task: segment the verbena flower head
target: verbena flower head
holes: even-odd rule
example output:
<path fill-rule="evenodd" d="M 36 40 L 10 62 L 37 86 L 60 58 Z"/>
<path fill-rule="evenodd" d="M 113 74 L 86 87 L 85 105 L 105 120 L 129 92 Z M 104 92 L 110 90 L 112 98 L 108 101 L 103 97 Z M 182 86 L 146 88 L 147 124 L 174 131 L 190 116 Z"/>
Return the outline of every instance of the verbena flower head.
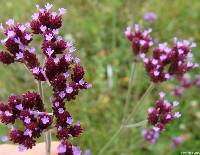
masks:
<path fill-rule="evenodd" d="M 184 142 L 184 139 L 180 136 L 176 136 L 178 137 L 173 137 L 172 140 L 172 146 L 175 147 L 176 147 Z"/>
<path fill-rule="evenodd" d="M 156 101 L 154 107 L 150 107 L 148 110 L 148 124 L 153 126 L 154 127 L 144 132 L 144 138 L 148 141 L 152 143 L 154 143 L 156 142 L 160 132 L 162 132 L 166 127 L 166 125 L 175 119 L 181 117 L 181 113 L 179 112 L 174 112 L 174 109 L 178 106 L 179 102 L 178 101 L 174 101 L 171 103 L 167 100 L 164 99 L 165 95 L 165 93 L 164 92 L 160 92 L 160 99 Z"/>
<path fill-rule="evenodd" d="M 190 43 L 190 42 L 185 40 L 183 41 L 177 41 L 175 40 L 172 47 L 170 47 L 165 43 L 159 44 L 159 48 L 155 48 L 154 47 L 152 56 L 148 57 L 149 58 L 144 57 L 143 59 L 145 66 L 147 72 L 153 82 L 160 82 L 165 81 L 171 78 L 172 77 L 176 77 L 177 79 L 181 79 L 185 73 L 191 70 L 196 67 L 198 67 L 198 64 L 193 63 L 192 60 L 192 48 L 194 47 L 194 43 Z"/>
<path fill-rule="evenodd" d="M 157 15 L 153 12 L 146 12 L 143 17 L 144 20 L 150 23 L 152 23 L 156 21 L 157 19 Z"/>
<path fill-rule="evenodd" d="M 143 31 L 141 29 L 139 25 L 137 24 L 135 24 L 134 30 L 132 33 L 131 26 L 128 26 L 126 29 L 125 34 L 128 40 L 131 42 L 132 46 L 132 51 L 134 55 L 143 54 L 143 53 L 147 53 L 149 48 L 153 45 L 153 42 L 151 37 L 150 34 L 152 30 L 150 29 Z"/>
<path fill-rule="evenodd" d="M 58 155 L 78 155 L 78 149 L 70 143 L 70 137 L 78 137 L 83 131 L 80 122 L 75 122 L 70 114 L 66 109 L 66 102 L 72 100 L 76 99 L 76 97 L 81 90 L 91 88 L 91 84 L 85 82 L 84 78 L 85 72 L 83 67 L 80 63 L 80 59 L 74 56 L 75 48 L 71 41 L 65 41 L 59 34 L 59 29 L 62 25 L 62 18 L 66 11 L 64 8 L 60 8 L 58 12 L 54 12 L 52 9 L 52 4 L 47 3 L 44 8 L 40 8 L 38 4 L 37 7 L 38 11 L 32 15 L 30 22 L 26 24 L 15 23 L 13 19 L 8 20 L 5 27 L 1 26 L 1 28 L 5 36 L 6 37 L 0 41 L 5 48 L 0 54 L 0 61 L 7 65 L 14 63 L 20 63 L 25 65 L 32 74 L 36 80 L 46 82 L 51 86 L 53 93 L 50 100 L 53 112 L 53 115 L 45 110 L 44 102 L 39 94 L 35 92 L 26 92 L 21 95 L 12 95 L 8 97 L 7 104 L 3 103 L 0 103 L 0 118 L 1 122 L 7 125 L 15 124 L 19 120 L 23 123 L 24 127 L 23 129 L 18 129 L 14 127 L 8 129 L 10 130 L 9 140 L 15 143 L 19 144 L 19 151 L 30 149 L 36 144 L 36 140 L 40 137 L 42 132 L 49 129 L 51 127 L 55 127 L 57 132 L 57 137 L 61 142 L 58 148 Z M 35 48 L 30 45 L 35 35 L 39 35 L 43 38 L 41 46 L 41 51 L 45 58 L 43 63 L 40 63 L 37 57 Z M 6 141 L 8 140 L 4 137 L 2 141 Z"/>
<path fill-rule="evenodd" d="M 194 42 L 190 42 L 187 40 L 180 41 L 175 38 L 174 39 L 173 43 L 170 47 L 166 42 L 158 44 L 158 47 L 155 47 L 152 49 L 149 48 L 153 45 L 153 42 L 149 34 L 151 31 L 151 29 L 142 32 L 139 25 L 137 23 L 135 26 L 135 30 L 133 33 L 130 26 L 126 28 L 125 34 L 129 41 L 131 41 L 132 45 L 132 50 L 135 55 L 135 56 L 140 55 L 140 57 L 143 61 L 145 66 L 145 68 L 152 82 L 157 83 L 165 81 L 170 79 L 174 77 L 178 79 L 181 79 L 185 73 L 199 66 L 198 64 L 193 63 L 193 59 L 192 48 L 196 47 L 196 44 Z M 146 54 L 146 53 L 151 50 L 153 51 L 148 53 L 150 54 Z"/>

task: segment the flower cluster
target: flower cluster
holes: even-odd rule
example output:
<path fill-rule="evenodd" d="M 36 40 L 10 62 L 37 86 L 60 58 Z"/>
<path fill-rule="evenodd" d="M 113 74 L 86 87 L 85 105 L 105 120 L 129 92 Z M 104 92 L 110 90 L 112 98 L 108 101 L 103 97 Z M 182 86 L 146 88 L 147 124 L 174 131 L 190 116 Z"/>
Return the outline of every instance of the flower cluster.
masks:
<path fill-rule="evenodd" d="M 10 96 L 7 105 L 1 104 L 0 110 L 1 112 L 1 122 L 7 124 L 14 123 L 18 118 L 24 122 L 25 129 L 22 131 L 12 128 L 10 134 L 10 139 L 12 142 L 20 144 L 20 150 L 28 149 L 35 145 L 36 140 L 41 134 L 41 132 L 52 125 L 56 127 L 57 131 L 57 138 L 62 142 L 58 147 L 58 151 L 59 155 L 78 155 L 82 153 L 78 147 L 72 146 L 69 140 L 70 137 L 78 137 L 83 131 L 80 122 L 74 123 L 71 115 L 66 109 L 65 101 L 74 100 L 81 89 L 89 89 L 92 85 L 84 81 L 85 72 L 83 67 L 80 63 L 80 59 L 73 54 L 76 50 L 71 41 L 65 41 L 59 34 L 59 29 L 62 25 L 62 18 L 66 11 L 64 8 L 60 8 L 58 12 L 54 12 L 52 9 L 52 4 L 47 3 L 44 8 L 41 8 L 37 5 L 38 12 L 33 14 L 30 22 L 24 25 L 19 23 L 15 24 L 13 19 L 9 19 L 6 23 L 8 27 L 4 28 L 1 23 L 1 28 L 6 37 L 1 42 L 5 47 L 6 51 L 2 51 L 0 54 L 0 61 L 5 64 L 11 64 L 17 62 L 23 63 L 37 80 L 40 82 L 45 81 L 52 87 L 53 94 L 49 101 L 52 103 L 53 116 L 55 117 L 55 125 L 52 124 L 53 120 L 53 117 L 45 111 L 43 102 L 40 95 L 34 92 L 28 92 L 22 95 L 23 100 L 17 96 Z M 31 41 L 35 35 L 40 35 L 43 39 L 41 47 L 41 51 L 45 57 L 42 67 L 36 55 L 35 48 L 30 46 Z"/>
<path fill-rule="evenodd" d="M 147 53 L 149 49 L 153 44 L 152 38 L 151 38 L 150 34 L 152 30 L 150 29 L 146 30 L 142 32 L 142 31 L 139 25 L 137 23 L 135 26 L 134 32 L 131 31 L 131 27 L 129 25 L 127 28 L 125 32 L 125 34 L 128 40 L 131 42 L 132 46 L 132 51 L 134 55 L 142 54 L 143 53 Z"/>
<path fill-rule="evenodd" d="M 188 71 L 196 67 L 198 67 L 198 64 L 194 64 L 192 61 L 192 56 L 191 49 L 196 46 L 195 43 L 190 43 L 190 42 L 186 40 L 182 41 L 177 41 L 177 39 L 174 39 L 173 47 L 172 48 L 168 47 L 167 43 L 165 43 L 159 44 L 159 47 L 153 49 L 153 53 L 151 57 L 147 58 L 146 57 L 145 55 L 142 55 L 146 70 L 151 80 L 152 81 L 156 83 L 159 82 L 165 81 L 171 78 L 172 77 L 176 77 L 179 79 Z"/>
<path fill-rule="evenodd" d="M 185 76 L 180 79 L 180 84 L 174 88 L 173 93 L 174 95 L 178 97 L 182 96 L 182 95 L 186 89 L 188 89 L 192 87 L 192 86 L 196 86 L 198 89 L 200 86 L 200 75 L 196 75 L 195 79 L 191 79 L 191 77 L 189 76 Z"/>
<path fill-rule="evenodd" d="M 22 121 L 23 125 L 24 125 L 24 129 L 22 130 L 15 129 L 12 125 L 10 128 L 10 140 L 14 143 L 18 143 L 20 147 L 19 148 L 21 151 L 26 148 L 28 149 L 32 148 L 35 144 L 36 142 L 36 138 L 40 137 L 42 132 L 49 127 L 52 123 L 52 116 L 45 112 L 42 111 L 44 111 L 44 107 L 43 102 L 39 94 L 38 94 L 34 92 L 27 92 L 22 95 L 22 97 L 16 95 L 12 95 L 8 97 L 8 104 L 0 103 L 0 112 L 1 110 L 0 118 L 1 122 L 7 124 L 13 124 L 18 120 Z"/>
<path fill-rule="evenodd" d="M 157 101 L 156 102 L 155 106 L 148 109 L 148 123 L 153 126 L 153 128 L 148 130 L 143 133 L 145 140 L 149 141 L 150 143 L 154 143 L 156 142 L 158 137 L 159 137 L 160 132 L 162 132 L 165 128 L 168 123 L 175 119 L 180 117 L 181 116 L 180 112 L 172 112 L 174 111 L 174 107 L 175 109 L 179 103 L 177 101 L 173 101 L 173 102 L 171 105 L 170 102 L 164 99 L 165 93 L 161 92 L 160 93 L 160 99 Z"/>
<path fill-rule="evenodd" d="M 150 78 L 150 80 L 156 83 L 165 81 L 175 76 L 178 80 L 179 79 L 187 72 L 196 67 L 198 67 L 198 64 L 194 64 L 192 61 L 192 48 L 197 46 L 196 45 L 195 43 L 190 43 L 188 40 L 178 41 L 175 37 L 172 47 L 169 47 L 167 43 L 161 43 L 156 47 L 152 49 L 152 53 L 147 55 L 146 53 L 148 52 L 150 47 L 154 44 L 149 33 L 151 32 L 151 30 L 147 30 L 142 33 L 140 28 L 138 24 L 136 24 L 135 27 L 135 32 L 131 32 L 131 27 L 127 27 L 127 31 L 126 29 L 125 34 L 126 35 L 129 41 L 131 41 L 132 45 L 132 50 L 135 55 L 139 54 L 143 61 L 145 66 L 145 68 Z"/>

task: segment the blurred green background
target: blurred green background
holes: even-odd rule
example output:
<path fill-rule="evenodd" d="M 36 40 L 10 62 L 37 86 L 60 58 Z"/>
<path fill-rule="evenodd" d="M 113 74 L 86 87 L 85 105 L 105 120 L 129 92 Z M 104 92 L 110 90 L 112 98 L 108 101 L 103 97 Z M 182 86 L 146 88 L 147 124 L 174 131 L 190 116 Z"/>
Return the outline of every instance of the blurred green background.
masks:
<path fill-rule="evenodd" d="M 195 60 L 199 63 L 200 54 L 198 53 L 200 48 L 198 45 L 200 41 L 200 0 L 108 0 L 57 0 L 55 1 L 47 1 L 54 4 L 54 9 L 61 7 L 67 8 L 68 12 L 64 19 L 61 35 L 67 38 L 73 39 L 78 50 L 77 54 L 81 59 L 86 71 L 86 79 L 93 83 L 93 89 L 81 92 L 76 101 L 67 105 L 75 120 L 80 120 L 84 127 L 85 131 L 81 137 L 77 139 L 74 143 L 80 145 L 83 150 L 90 148 L 93 155 L 96 155 L 119 127 L 121 122 L 128 85 L 128 77 L 130 73 L 132 55 L 130 45 L 123 33 L 128 24 L 132 25 L 137 22 L 141 24 L 143 28 L 152 27 L 154 38 L 158 37 L 160 41 L 165 41 L 172 42 L 173 37 L 175 36 L 181 39 L 188 39 L 197 41 L 197 48 L 194 49 Z M 124 130 L 106 150 L 103 155 L 153 155 L 180 154 L 181 151 L 200 151 L 200 118 L 199 101 L 200 97 L 197 88 L 192 88 L 184 93 L 183 97 L 178 100 L 181 102 L 179 110 L 182 114 L 181 118 L 168 125 L 166 131 L 162 133 L 158 143 L 154 145 L 150 145 L 142 140 L 141 133 L 142 127 L 135 129 L 130 129 Z M 7 97 L 10 93 L 19 94 L 29 90 L 33 90 L 38 89 L 30 74 L 25 70 L 23 66 L 18 64 L 7 67 L 1 64 L 0 67 L 0 99 L 6 101 Z M 7 19 L 13 18 L 18 22 L 27 22 L 35 11 L 36 12 L 35 4 L 45 5 L 46 1 L 42 0 L 0 0 L 0 19 L 3 24 Z M 149 84 L 149 80 L 145 72 L 142 64 L 138 64 L 136 71 L 136 76 L 133 89 L 131 96 L 131 105 L 129 109 L 131 111 L 139 98 L 144 92 Z M 160 90 L 170 92 L 177 82 L 173 81 L 164 83 L 156 87 L 151 94 L 146 97 L 144 101 L 144 105 L 141 111 L 137 113 L 135 120 L 140 121 L 145 119 L 147 114 L 147 108 L 154 103 Z M 150 24 L 143 20 L 144 12 L 152 11 L 156 13 L 158 18 L 155 23 Z M 174 149 L 170 149 L 172 136 L 183 136 L 185 140 L 183 144 Z M 107 66 L 112 65 L 113 73 L 111 78 L 113 85 L 108 86 Z M 50 106 L 48 99 L 51 93 L 46 85 L 45 87 L 46 107 Z M 2 124 L 0 130 L 0 136 L 5 135 L 7 130 Z M 198 75 L 198 70 L 192 72 L 190 76 Z M 168 93 L 169 100 L 176 98 Z M 40 44 L 39 41 L 34 44 L 39 48 Z"/>

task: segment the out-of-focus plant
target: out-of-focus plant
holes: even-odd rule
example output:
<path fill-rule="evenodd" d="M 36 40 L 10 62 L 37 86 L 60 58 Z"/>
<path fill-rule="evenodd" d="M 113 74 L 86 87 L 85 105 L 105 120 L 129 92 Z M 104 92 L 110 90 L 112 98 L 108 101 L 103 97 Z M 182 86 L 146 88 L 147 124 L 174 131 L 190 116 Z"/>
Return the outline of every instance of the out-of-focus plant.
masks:
<path fill-rule="evenodd" d="M 73 146 L 70 141 L 71 138 L 80 136 L 83 130 L 79 121 L 75 123 L 71 115 L 67 110 L 66 102 L 77 99 L 76 98 L 80 90 L 91 88 L 91 84 L 84 81 L 84 74 L 85 74 L 83 66 L 81 66 L 79 58 L 74 56 L 75 48 L 72 42 L 64 40 L 59 34 L 59 29 L 62 25 L 62 18 L 66 11 L 64 8 L 60 8 L 58 12 L 52 11 L 52 4 L 47 3 L 44 8 L 41 8 L 37 5 L 38 12 L 33 14 L 30 22 L 26 24 L 17 23 L 15 24 L 13 19 L 9 19 L 6 23 L 6 28 L 1 23 L 1 29 L 5 36 L 5 39 L 1 40 L 2 45 L 6 48 L 0 53 L 0 61 L 4 64 L 9 65 L 15 63 L 22 63 L 33 76 L 38 86 L 38 92 L 26 92 L 21 95 L 12 95 L 8 97 L 7 104 L 0 102 L 0 118 L 1 122 L 7 125 L 10 131 L 9 137 L 3 137 L 4 142 L 8 140 L 16 144 L 19 144 L 19 151 L 23 151 L 31 148 L 36 145 L 36 139 L 40 137 L 43 133 L 45 134 L 46 150 L 46 155 L 50 155 L 51 141 L 51 131 L 54 127 L 57 131 L 56 136 L 60 140 L 60 144 L 57 149 L 59 155 L 80 155 L 82 151 L 77 146 Z M 45 104 L 53 108 L 51 112 L 47 111 L 44 104 L 43 87 L 43 83 L 48 83 L 51 88 L 53 93 L 50 99 L 50 104 Z M 31 42 L 35 39 L 34 36 L 39 36 L 43 38 L 41 47 L 42 55 L 42 62 L 39 61 L 35 48 L 31 46 Z M 23 124 L 22 128 L 16 128 L 20 120 Z M 90 150 L 85 153 L 90 155 Z"/>
<path fill-rule="evenodd" d="M 106 149 L 115 139 L 124 128 L 134 128 L 148 124 L 154 127 L 142 131 L 145 140 L 151 143 L 156 143 L 159 137 L 160 133 L 166 130 L 167 124 L 176 119 L 182 116 L 180 112 L 175 112 L 174 110 L 180 102 L 176 101 L 171 102 L 165 99 L 164 100 L 165 92 L 159 92 L 160 98 L 155 102 L 154 106 L 148 109 L 148 118 L 140 122 L 131 124 L 133 119 L 134 119 L 133 115 L 138 112 L 142 105 L 142 102 L 147 95 L 149 95 L 153 88 L 163 82 L 171 80 L 176 79 L 180 81 L 181 85 L 185 87 L 189 87 L 188 81 L 183 77 L 187 72 L 199 66 L 197 63 L 193 63 L 193 59 L 192 48 L 196 47 L 196 44 L 187 40 L 179 41 L 175 37 L 173 43 L 170 47 L 166 42 L 162 43 L 155 43 L 152 38 L 150 34 L 152 30 L 148 29 L 143 32 L 138 24 L 136 24 L 133 33 L 130 28 L 132 27 L 128 26 L 125 32 L 126 38 L 130 41 L 132 49 L 133 57 L 132 62 L 132 66 L 129 83 L 127 96 L 124 109 L 124 115 L 121 124 L 119 128 L 106 144 L 100 151 L 98 155 L 103 154 Z M 139 61 L 143 62 L 146 71 L 148 75 L 151 82 L 149 86 L 142 96 L 136 104 L 133 110 L 129 114 L 128 109 L 130 102 L 131 88 L 134 77 L 135 66 Z M 198 76 L 194 82 L 197 86 L 199 82 Z M 175 139 L 174 141 L 178 143 L 178 139 Z"/>
<path fill-rule="evenodd" d="M 143 17 L 144 20 L 150 23 L 152 23 L 156 21 L 157 19 L 157 15 L 153 12 L 146 12 Z"/>

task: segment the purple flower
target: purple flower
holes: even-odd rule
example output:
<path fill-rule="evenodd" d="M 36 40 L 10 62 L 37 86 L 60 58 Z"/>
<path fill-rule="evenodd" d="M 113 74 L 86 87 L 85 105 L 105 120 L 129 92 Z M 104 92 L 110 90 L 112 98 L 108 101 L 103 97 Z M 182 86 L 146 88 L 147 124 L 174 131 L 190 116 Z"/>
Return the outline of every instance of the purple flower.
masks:
<path fill-rule="evenodd" d="M 23 54 L 24 53 L 20 52 L 16 54 L 16 59 L 18 60 L 23 58 Z"/>
<path fill-rule="evenodd" d="M 40 70 L 40 68 L 36 67 L 32 69 L 33 74 L 39 74 Z"/>
<path fill-rule="evenodd" d="M 13 125 L 7 125 L 7 128 L 11 130 L 14 129 Z"/>
<path fill-rule="evenodd" d="M 59 93 L 60 98 L 64 98 L 66 94 L 64 93 L 66 92 L 62 91 Z"/>
<path fill-rule="evenodd" d="M 91 155 L 91 152 L 88 148 L 85 152 L 85 155 Z"/>
<path fill-rule="evenodd" d="M 25 39 L 29 41 L 30 39 L 31 41 L 32 35 L 30 34 L 26 34 L 25 37 Z"/>
<path fill-rule="evenodd" d="M 25 137 L 26 136 L 32 137 L 32 131 L 28 129 L 26 129 L 24 133 Z"/>
<path fill-rule="evenodd" d="M 79 64 L 78 63 L 80 62 L 80 58 L 75 57 L 77 58 L 74 59 L 75 63 Z"/>
<path fill-rule="evenodd" d="M 48 117 L 45 116 L 41 119 L 43 124 L 45 125 L 49 123 L 50 121 Z"/>
<path fill-rule="evenodd" d="M 63 74 L 65 77 L 65 78 L 69 77 L 69 73 L 67 72 Z"/>
<path fill-rule="evenodd" d="M 8 111 L 5 111 L 4 114 L 6 116 L 12 116 L 13 114 Z"/>
<path fill-rule="evenodd" d="M 53 6 L 52 4 L 48 3 L 45 5 L 46 10 L 50 10 Z"/>
<path fill-rule="evenodd" d="M 1 136 L 1 141 L 4 143 L 8 141 L 9 140 L 7 136 L 3 136 L 2 138 Z"/>
<path fill-rule="evenodd" d="M 17 34 L 13 31 L 8 31 L 7 34 L 8 37 L 11 38 L 15 36 Z"/>
<path fill-rule="evenodd" d="M 68 117 L 66 123 L 70 124 L 71 125 L 73 123 L 73 119 L 70 117 Z"/>
<path fill-rule="evenodd" d="M 24 152 L 26 149 L 27 148 L 23 145 L 19 145 L 18 150 L 20 152 Z"/>
<path fill-rule="evenodd" d="M 26 124 L 30 124 L 31 120 L 27 115 L 24 120 L 24 121 Z"/>
<path fill-rule="evenodd" d="M 81 155 L 82 154 L 82 150 L 81 152 L 80 147 L 75 147 L 75 146 L 71 149 L 73 150 L 73 154 L 76 155 Z"/>
<path fill-rule="evenodd" d="M 57 148 L 58 153 L 65 153 L 67 151 L 66 146 L 67 145 L 59 144 L 59 146 Z"/>
<path fill-rule="evenodd" d="M 49 56 L 51 56 L 53 53 L 55 51 L 50 48 L 47 48 L 47 51 L 46 51 Z"/>
<path fill-rule="evenodd" d="M 145 140 L 153 144 L 156 143 L 159 137 L 159 132 L 153 129 L 148 129 L 150 130 L 144 130 L 142 134 L 143 134 Z"/>
<path fill-rule="evenodd" d="M 87 89 L 88 89 L 92 88 L 92 84 L 90 83 L 88 84 L 87 85 Z"/>
<path fill-rule="evenodd" d="M 8 19 L 10 20 L 7 20 L 6 24 L 9 26 L 15 25 L 14 24 L 14 20 L 12 19 Z"/>
<path fill-rule="evenodd" d="M 157 15 L 153 12 L 146 12 L 143 17 L 144 20 L 149 22 L 152 23 L 156 21 L 157 17 Z"/>
<path fill-rule="evenodd" d="M 173 137 L 172 140 L 173 146 L 175 147 L 183 143 L 183 138 L 181 137 Z"/>
<path fill-rule="evenodd" d="M 180 118 L 181 117 L 181 113 L 179 112 L 175 112 L 174 117 L 176 118 Z"/>
<path fill-rule="evenodd" d="M 0 30 L 3 31 L 4 31 L 4 28 L 1 22 L 0 25 Z"/>
<path fill-rule="evenodd" d="M 44 32 L 46 31 L 47 27 L 42 25 L 41 24 L 40 29 L 43 33 Z"/>
<path fill-rule="evenodd" d="M 64 15 L 66 13 L 66 9 L 64 8 L 59 8 L 59 13 L 60 15 Z"/>
<path fill-rule="evenodd" d="M 58 111 L 59 115 L 60 114 L 64 113 L 64 109 L 63 108 L 59 108 Z"/>
<path fill-rule="evenodd" d="M 80 85 L 83 85 L 85 83 L 83 79 L 82 78 L 79 82 Z"/>
<path fill-rule="evenodd" d="M 75 51 L 75 48 L 72 46 L 68 48 L 69 52 L 72 53 Z"/>
<path fill-rule="evenodd" d="M 17 108 L 15 109 L 22 110 L 23 110 L 23 108 L 22 104 L 19 104 L 15 106 Z"/>
<path fill-rule="evenodd" d="M 177 101 L 173 101 L 173 107 L 177 107 L 179 104 L 179 102 Z"/>
<path fill-rule="evenodd" d="M 51 34 L 46 34 L 45 37 L 47 41 L 51 41 L 53 39 L 53 35 Z"/>
<path fill-rule="evenodd" d="M 65 60 L 68 62 L 72 60 L 71 54 L 66 54 L 65 56 Z"/>
<path fill-rule="evenodd" d="M 30 47 L 29 50 L 30 53 L 34 54 L 35 52 L 35 48 L 34 47 Z"/>
<path fill-rule="evenodd" d="M 32 17 L 33 20 L 37 20 L 39 18 L 39 14 L 38 13 L 34 13 L 32 16 Z"/>
<path fill-rule="evenodd" d="M 59 106 L 59 102 L 55 102 L 54 104 L 57 108 Z"/>
<path fill-rule="evenodd" d="M 68 94 L 72 93 L 73 91 L 73 87 L 67 86 L 66 91 Z"/>

